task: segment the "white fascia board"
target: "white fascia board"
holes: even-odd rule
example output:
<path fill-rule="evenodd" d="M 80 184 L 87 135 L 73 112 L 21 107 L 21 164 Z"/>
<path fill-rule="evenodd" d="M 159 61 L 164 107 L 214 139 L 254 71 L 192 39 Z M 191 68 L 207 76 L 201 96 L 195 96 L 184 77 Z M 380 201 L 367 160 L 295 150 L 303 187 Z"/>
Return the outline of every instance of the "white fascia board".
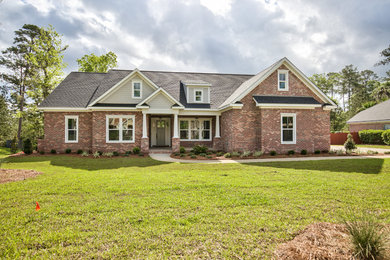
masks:
<path fill-rule="evenodd" d="M 317 107 L 321 107 L 323 105 L 317 104 L 319 105 L 305 104 L 295 104 L 297 105 L 291 104 L 272 104 L 274 103 L 268 104 L 263 103 L 261 104 L 256 104 L 257 107 L 262 108 L 282 109 L 313 109 Z"/>
<path fill-rule="evenodd" d="M 109 89 L 88 106 L 89 107 L 90 107 L 97 103 L 101 100 L 108 96 L 109 94 L 114 93 L 116 89 L 120 87 L 121 85 L 132 77 L 136 74 L 137 74 L 144 80 L 152 86 L 153 88 L 158 89 L 158 86 L 154 83 L 136 68 L 132 71 L 132 72 L 117 83 L 112 87 Z"/>
<path fill-rule="evenodd" d="M 92 107 L 88 109 L 91 111 L 138 111 L 139 109 L 135 107 Z"/>
<path fill-rule="evenodd" d="M 197 84 L 195 83 L 191 84 L 187 84 L 183 83 L 184 86 L 189 87 L 200 87 L 198 86 L 211 87 L 212 85 L 210 83 L 206 84 L 197 83 Z"/>
<path fill-rule="evenodd" d="M 87 108 L 83 108 L 65 107 L 38 107 L 38 110 L 41 110 L 45 112 L 89 112 L 89 109 Z"/>
<path fill-rule="evenodd" d="M 376 120 L 374 121 L 364 121 L 350 122 L 348 121 L 345 123 L 350 124 L 369 124 L 373 123 L 371 124 L 380 123 L 390 123 L 390 120 L 385 120 L 381 121 Z"/>
<path fill-rule="evenodd" d="M 219 111 L 211 111 L 203 110 L 205 111 L 197 110 L 181 110 L 179 113 L 179 115 L 199 116 L 208 115 L 212 116 L 221 115 L 221 112 Z"/>

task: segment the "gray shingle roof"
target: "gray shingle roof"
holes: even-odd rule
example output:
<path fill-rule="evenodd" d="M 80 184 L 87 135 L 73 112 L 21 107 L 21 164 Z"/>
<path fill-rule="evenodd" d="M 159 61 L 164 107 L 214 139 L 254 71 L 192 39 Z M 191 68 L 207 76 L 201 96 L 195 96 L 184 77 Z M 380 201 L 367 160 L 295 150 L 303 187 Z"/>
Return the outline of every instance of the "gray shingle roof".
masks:
<path fill-rule="evenodd" d="M 319 102 L 312 97 L 308 97 L 290 96 L 253 96 L 256 102 L 262 104 L 320 104 L 320 102 Z"/>
<path fill-rule="evenodd" d="M 217 108 L 244 82 L 254 75 L 234 74 L 204 73 L 182 72 L 150 71 L 140 71 L 154 83 L 165 90 L 174 98 L 186 107 L 191 108 Z M 120 81 L 132 72 L 132 70 L 111 70 L 106 73 L 95 73 L 73 72 L 69 74 L 45 100 L 39 107 L 70 107 L 75 108 L 80 107 L 84 108 L 93 102 Z M 212 85 L 210 89 L 210 104 L 187 104 L 185 96 L 182 82 L 206 82 Z"/>
<path fill-rule="evenodd" d="M 390 99 L 388 100 L 383 102 L 376 105 L 365 110 L 360 112 L 347 121 L 347 123 L 370 122 L 386 121 L 390 121 Z"/>

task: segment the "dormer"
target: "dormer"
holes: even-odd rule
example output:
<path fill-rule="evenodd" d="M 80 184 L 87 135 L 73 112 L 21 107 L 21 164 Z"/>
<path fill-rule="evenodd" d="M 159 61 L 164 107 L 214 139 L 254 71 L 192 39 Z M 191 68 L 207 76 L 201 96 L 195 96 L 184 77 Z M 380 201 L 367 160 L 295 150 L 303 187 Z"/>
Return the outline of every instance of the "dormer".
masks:
<path fill-rule="evenodd" d="M 211 84 L 202 80 L 182 80 L 181 82 L 183 85 L 187 102 L 187 103 L 200 104 L 209 104 L 210 102 L 210 90 Z"/>

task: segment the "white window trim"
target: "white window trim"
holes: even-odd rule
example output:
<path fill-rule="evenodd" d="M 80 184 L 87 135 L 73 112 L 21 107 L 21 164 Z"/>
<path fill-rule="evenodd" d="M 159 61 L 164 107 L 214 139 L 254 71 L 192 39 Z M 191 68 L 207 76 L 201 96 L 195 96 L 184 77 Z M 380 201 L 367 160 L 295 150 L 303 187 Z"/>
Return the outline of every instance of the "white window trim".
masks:
<path fill-rule="evenodd" d="M 79 131 L 79 116 L 77 115 L 73 116 L 65 116 L 65 143 L 78 143 Z M 76 140 L 68 140 L 68 133 L 69 135 L 68 128 L 68 119 L 76 119 Z"/>
<path fill-rule="evenodd" d="M 142 97 L 142 88 L 143 90 L 142 81 L 140 80 L 132 80 L 132 98 L 135 99 L 141 99 Z M 134 83 L 139 83 L 140 85 L 140 97 L 135 97 L 134 94 Z"/>
<path fill-rule="evenodd" d="M 179 118 L 179 138 L 180 136 L 180 131 L 183 130 L 187 130 L 189 139 L 181 139 L 180 137 L 180 141 L 212 141 L 212 119 L 210 118 Z M 192 120 L 199 120 L 200 122 L 199 137 L 201 138 L 197 139 L 192 139 L 191 136 L 191 125 L 190 121 Z M 203 123 L 205 121 L 210 121 L 210 138 L 208 139 L 202 139 Z M 182 121 L 188 121 L 188 129 L 181 129 L 180 126 L 180 122 Z"/>
<path fill-rule="evenodd" d="M 106 143 L 135 143 L 135 116 L 133 115 L 106 115 Z M 120 119 L 119 130 L 119 140 L 117 141 L 113 140 L 109 140 L 109 119 L 111 119 L 112 118 L 118 118 Z M 123 134 L 122 129 L 123 131 L 122 123 L 122 119 L 132 119 L 133 121 L 133 127 L 132 136 L 132 140 L 126 140 L 124 141 L 122 140 L 123 136 L 122 137 Z"/>
<path fill-rule="evenodd" d="M 278 76 L 277 74 L 278 80 L 278 91 L 288 91 L 289 89 L 289 76 L 288 72 L 290 71 L 287 70 L 278 70 Z M 281 82 L 285 82 L 285 89 L 281 89 L 280 86 L 280 74 L 285 74 L 286 76 L 286 80 Z"/>
<path fill-rule="evenodd" d="M 294 113 L 281 113 L 280 122 L 281 140 L 281 144 L 296 144 L 296 114 Z M 283 141 L 283 117 L 293 117 L 293 141 Z"/>
<path fill-rule="evenodd" d="M 197 89 L 194 89 L 194 95 L 193 93 L 194 99 L 194 103 L 204 103 L 204 93 L 203 89 L 199 89 L 201 88 Z M 199 91 L 201 92 L 201 101 L 197 101 L 196 98 L 196 92 Z"/>

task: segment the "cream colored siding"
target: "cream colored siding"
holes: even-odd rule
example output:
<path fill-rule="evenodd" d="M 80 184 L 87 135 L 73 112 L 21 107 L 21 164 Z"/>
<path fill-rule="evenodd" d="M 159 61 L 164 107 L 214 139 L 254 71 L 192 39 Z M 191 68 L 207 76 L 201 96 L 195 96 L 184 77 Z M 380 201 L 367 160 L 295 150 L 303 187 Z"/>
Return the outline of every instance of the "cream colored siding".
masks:
<path fill-rule="evenodd" d="M 100 103 L 112 103 L 116 104 L 120 103 L 125 104 L 137 104 L 139 103 L 150 95 L 154 92 L 154 91 L 155 90 L 139 77 L 136 76 L 128 80 L 114 92 L 107 97 L 103 99 Z M 140 100 L 139 98 L 135 99 L 132 98 L 132 80 L 138 80 L 142 82 L 142 97 Z"/>
<path fill-rule="evenodd" d="M 161 94 L 161 93 L 156 96 L 150 101 L 147 102 L 151 109 L 169 109 L 172 107 L 173 103 L 164 96 L 164 94 Z"/>
<path fill-rule="evenodd" d="M 200 102 L 195 102 L 195 90 L 203 90 L 203 102 L 201 103 L 210 103 L 209 92 L 209 87 L 195 86 L 197 87 L 190 86 L 192 87 L 187 87 L 187 102 L 190 103 L 198 103 Z"/>

